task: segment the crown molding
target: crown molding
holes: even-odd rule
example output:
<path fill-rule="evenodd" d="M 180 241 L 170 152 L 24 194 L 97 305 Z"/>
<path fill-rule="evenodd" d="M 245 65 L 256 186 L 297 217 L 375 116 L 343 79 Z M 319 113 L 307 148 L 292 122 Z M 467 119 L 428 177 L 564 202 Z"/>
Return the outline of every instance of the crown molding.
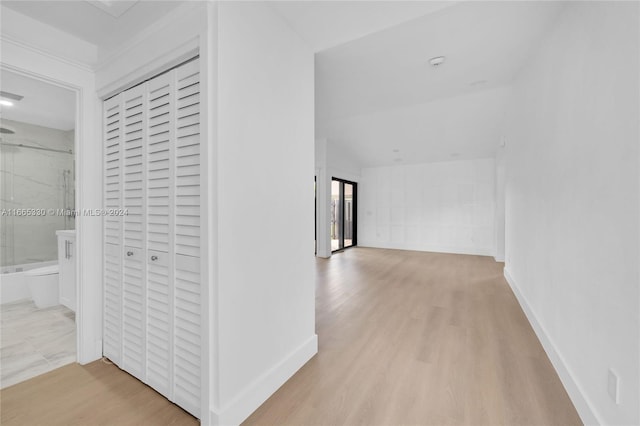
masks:
<path fill-rule="evenodd" d="M 187 2 L 179 6 L 132 37 L 129 41 L 110 52 L 103 58 L 99 58 L 97 64 L 92 68 L 96 72 L 102 70 L 117 58 L 126 54 L 137 46 L 145 42 L 147 39 L 172 23 L 186 16 L 190 13 L 206 4 L 206 2 L 194 1 L 196 2 Z"/>
<path fill-rule="evenodd" d="M 27 43 L 7 34 L 0 34 L 0 43 L 6 43 L 11 44 L 22 49 L 27 50 L 42 56 L 67 64 L 84 71 L 92 73 L 96 71 L 92 65 L 71 59 L 63 56 L 52 53 L 30 43 Z"/>

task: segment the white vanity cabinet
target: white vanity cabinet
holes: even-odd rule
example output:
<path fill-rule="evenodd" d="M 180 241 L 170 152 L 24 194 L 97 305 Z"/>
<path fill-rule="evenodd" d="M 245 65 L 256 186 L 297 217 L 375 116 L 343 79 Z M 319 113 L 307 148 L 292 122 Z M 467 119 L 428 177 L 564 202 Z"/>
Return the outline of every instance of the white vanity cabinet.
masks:
<path fill-rule="evenodd" d="M 76 261 L 75 257 L 76 253 L 76 230 L 60 230 L 56 232 L 58 243 L 59 282 L 59 302 L 63 305 L 75 312 L 76 310 Z"/>

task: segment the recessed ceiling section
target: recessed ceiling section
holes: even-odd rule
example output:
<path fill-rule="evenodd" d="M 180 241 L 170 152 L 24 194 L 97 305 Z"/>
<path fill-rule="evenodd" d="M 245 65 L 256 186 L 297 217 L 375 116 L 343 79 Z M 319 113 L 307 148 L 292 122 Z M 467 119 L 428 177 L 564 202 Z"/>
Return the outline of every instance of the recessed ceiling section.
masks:
<path fill-rule="evenodd" d="M 29 1 L 2 0 L 2 6 L 7 7 L 15 11 L 65 32 L 94 45 L 100 50 L 108 52 L 119 46 L 125 45 L 136 35 L 144 30 L 181 5 L 189 3 L 184 1 L 168 1 L 151 0 L 139 1 L 101 0 L 75 1 L 71 0 Z"/>
<path fill-rule="evenodd" d="M 139 1 L 138 0 L 132 1 L 118 0 L 120 1 L 110 0 L 85 0 L 89 3 L 101 10 L 116 18 L 120 17 L 124 13 L 128 10 L 135 4 Z"/>

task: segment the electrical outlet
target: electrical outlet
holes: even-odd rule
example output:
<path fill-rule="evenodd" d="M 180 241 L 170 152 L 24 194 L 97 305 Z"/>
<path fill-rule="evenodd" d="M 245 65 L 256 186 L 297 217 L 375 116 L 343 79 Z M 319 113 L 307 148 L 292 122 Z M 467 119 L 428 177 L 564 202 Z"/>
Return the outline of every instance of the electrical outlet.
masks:
<path fill-rule="evenodd" d="M 609 395 L 613 401 L 618 405 L 620 400 L 619 397 L 619 380 L 617 375 L 612 369 L 608 369 L 608 391 Z"/>

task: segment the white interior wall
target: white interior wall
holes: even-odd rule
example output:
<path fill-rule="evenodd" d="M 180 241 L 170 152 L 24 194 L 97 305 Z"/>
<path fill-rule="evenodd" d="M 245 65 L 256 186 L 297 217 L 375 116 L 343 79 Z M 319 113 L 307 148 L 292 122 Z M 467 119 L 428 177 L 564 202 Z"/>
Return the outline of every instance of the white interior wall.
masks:
<path fill-rule="evenodd" d="M 331 255 L 330 232 L 330 203 L 331 173 L 328 169 L 328 143 L 326 139 L 321 138 L 315 140 L 315 161 L 316 183 L 316 237 L 317 241 L 316 256 L 328 259 Z"/>
<path fill-rule="evenodd" d="M 219 4 L 218 17 L 218 109 L 219 113 L 218 150 L 218 287 L 218 348 L 219 400 L 212 416 L 222 424 L 236 424 L 242 421 L 317 352 L 317 337 L 315 333 L 315 291 L 313 259 L 313 225 L 314 117 L 314 54 L 279 16 L 275 15 L 267 4 L 256 2 L 224 2 Z"/>
<path fill-rule="evenodd" d="M 638 2 L 572 2 L 567 5 L 555 26 L 514 84 L 514 99 L 508 113 L 506 151 L 506 274 L 582 418 L 588 424 L 630 425 L 640 423 L 639 282 L 639 138 L 638 119 L 639 71 Z M 619 404 L 608 394 L 608 372 L 610 368 L 619 376 Z"/>
<path fill-rule="evenodd" d="M 493 159 L 472 160 L 431 163 L 416 165 L 370 168 L 363 169 L 360 188 L 359 225 L 358 244 L 362 246 L 469 254 L 494 255 L 494 234 L 495 172 Z"/>
<path fill-rule="evenodd" d="M 361 165 L 354 159 L 353 155 L 340 144 L 329 139 L 327 142 L 327 167 L 331 172 L 333 177 L 335 177 L 352 181 L 357 182 L 361 171 Z"/>
<path fill-rule="evenodd" d="M 497 261 L 504 262 L 505 258 L 505 196 L 506 174 L 505 151 L 504 146 L 500 146 L 496 149 L 495 166 L 495 221 L 495 252 L 494 256 Z"/>

